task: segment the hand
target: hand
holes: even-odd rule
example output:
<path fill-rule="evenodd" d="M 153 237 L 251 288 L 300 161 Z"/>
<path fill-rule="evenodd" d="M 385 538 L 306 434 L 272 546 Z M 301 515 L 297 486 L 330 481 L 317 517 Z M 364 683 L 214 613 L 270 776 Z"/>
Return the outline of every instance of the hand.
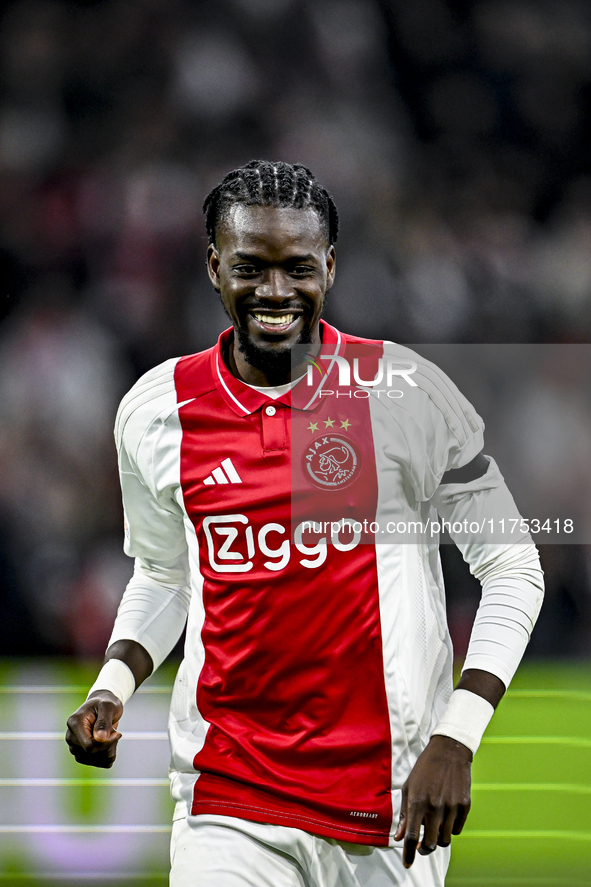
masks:
<path fill-rule="evenodd" d="M 404 838 L 403 865 L 409 869 L 414 860 L 416 849 L 423 856 L 435 851 L 437 845 L 445 847 L 451 843 L 451 836 L 459 834 L 464 826 L 471 805 L 470 796 L 472 752 L 464 745 L 446 736 L 435 735 L 431 739 L 414 766 L 402 790 L 401 812 L 395 836 L 397 842 Z M 423 839 L 419 839 L 420 825 L 424 825 Z"/>
<path fill-rule="evenodd" d="M 97 690 L 68 719 L 65 739 L 71 752 L 78 763 L 103 768 L 111 768 L 116 758 L 116 747 L 121 735 L 116 729 L 123 712 L 123 704 L 112 692 L 105 690 Z"/>

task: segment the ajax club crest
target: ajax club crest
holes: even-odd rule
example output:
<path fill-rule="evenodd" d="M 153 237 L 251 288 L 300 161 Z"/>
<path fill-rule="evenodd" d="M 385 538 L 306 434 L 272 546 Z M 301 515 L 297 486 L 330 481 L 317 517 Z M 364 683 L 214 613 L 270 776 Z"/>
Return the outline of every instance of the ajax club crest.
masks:
<path fill-rule="evenodd" d="M 334 434 L 327 434 L 316 438 L 307 448 L 304 453 L 303 460 L 304 472 L 315 485 L 322 489 L 331 489 L 348 485 L 357 477 L 360 469 L 360 455 L 350 440 L 340 435 Z"/>

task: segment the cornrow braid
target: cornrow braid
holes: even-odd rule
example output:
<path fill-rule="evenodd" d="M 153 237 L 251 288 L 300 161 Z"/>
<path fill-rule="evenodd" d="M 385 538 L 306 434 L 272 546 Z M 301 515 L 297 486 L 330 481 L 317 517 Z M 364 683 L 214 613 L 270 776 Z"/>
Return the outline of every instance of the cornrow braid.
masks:
<path fill-rule="evenodd" d="M 298 209 L 313 208 L 318 214 L 329 244 L 335 243 L 338 236 L 339 222 L 338 213 L 332 196 L 317 181 L 309 169 L 301 164 L 292 165 L 281 161 L 275 162 L 254 159 L 242 167 L 229 172 L 220 183 L 210 191 L 202 205 L 209 242 L 215 244 L 218 228 L 226 221 L 230 208 L 236 204 L 281 207 L 292 207 Z"/>

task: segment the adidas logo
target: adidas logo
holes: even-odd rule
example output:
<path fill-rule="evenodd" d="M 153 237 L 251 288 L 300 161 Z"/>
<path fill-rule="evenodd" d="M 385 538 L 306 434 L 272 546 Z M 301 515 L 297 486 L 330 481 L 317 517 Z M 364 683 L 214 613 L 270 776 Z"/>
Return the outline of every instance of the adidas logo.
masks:
<path fill-rule="evenodd" d="M 221 467 L 218 467 L 213 470 L 212 474 L 205 478 L 203 482 L 206 485 L 224 484 L 233 483 L 243 483 L 230 458 L 227 458 L 221 462 Z"/>

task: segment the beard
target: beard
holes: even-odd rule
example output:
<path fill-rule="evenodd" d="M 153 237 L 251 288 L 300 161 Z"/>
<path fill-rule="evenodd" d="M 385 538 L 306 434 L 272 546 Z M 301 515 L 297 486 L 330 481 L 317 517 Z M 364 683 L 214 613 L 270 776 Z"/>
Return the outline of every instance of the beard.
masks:
<path fill-rule="evenodd" d="M 246 362 L 256 369 L 264 373 L 268 380 L 277 380 L 275 384 L 281 384 L 289 378 L 292 368 L 292 345 L 288 345 L 276 347 L 261 348 L 252 342 L 245 328 L 239 326 L 237 333 L 238 347 Z M 311 330 L 308 326 L 304 326 L 296 341 L 293 345 L 308 345 L 312 344 Z"/>

